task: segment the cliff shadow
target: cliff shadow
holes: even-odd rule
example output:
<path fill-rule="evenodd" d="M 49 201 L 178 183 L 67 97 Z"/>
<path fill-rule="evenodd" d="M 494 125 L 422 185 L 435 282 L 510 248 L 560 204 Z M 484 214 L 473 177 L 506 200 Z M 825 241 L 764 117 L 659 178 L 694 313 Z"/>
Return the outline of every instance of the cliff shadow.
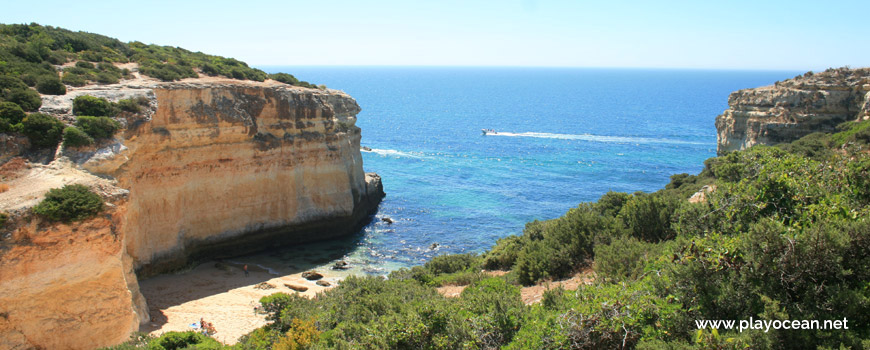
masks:
<path fill-rule="evenodd" d="M 302 294 L 312 296 L 326 288 L 301 277 L 301 273 L 313 270 L 324 275 L 323 280 L 335 284 L 337 279 L 354 272 L 330 269 L 336 262 L 341 261 L 358 247 L 365 237 L 365 228 L 377 224 L 372 214 L 367 225 L 352 235 L 307 243 L 268 247 L 259 252 L 228 258 L 208 260 L 189 269 L 167 274 L 163 274 L 140 280 L 140 289 L 147 302 L 151 321 L 140 326 L 142 332 L 181 330 L 191 330 L 188 325 L 198 322 L 202 318 L 215 324 L 219 331 L 223 327 L 232 327 L 235 318 L 249 318 L 254 315 L 259 298 L 276 293 L 296 293 L 286 285 L 307 287 Z M 255 319 L 247 321 L 246 325 L 257 324 Z M 246 265 L 248 272 L 246 276 L 244 269 Z"/>

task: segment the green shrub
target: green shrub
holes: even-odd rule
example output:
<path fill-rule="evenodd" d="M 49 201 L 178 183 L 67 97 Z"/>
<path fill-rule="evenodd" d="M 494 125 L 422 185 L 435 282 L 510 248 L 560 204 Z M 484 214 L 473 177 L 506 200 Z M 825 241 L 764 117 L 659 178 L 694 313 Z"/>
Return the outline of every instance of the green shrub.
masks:
<path fill-rule="evenodd" d="M 0 133 L 8 133 L 13 131 L 14 129 L 12 125 L 5 119 L 0 118 Z"/>
<path fill-rule="evenodd" d="M 223 347 L 220 343 L 213 339 L 200 333 L 190 331 L 182 332 L 170 331 L 150 341 L 147 347 L 148 350 L 172 350 L 195 349 L 219 349 Z"/>
<path fill-rule="evenodd" d="M 51 116 L 40 113 L 32 113 L 23 119 L 20 131 L 28 137 L 33 145 L 39 147 L 56 147 L 62 138 L 64 126 L 62 122 Z"/>
<path fill-rule="evenodd" d="M 75 125 L 95 140 L 99 140 L 112 138 L 115 132 L 120 129 L 120 124 L 116 121 L 108 117 L 78 116 Z"/>
<path fill-rule="evenodd" d="M 670 195 L 663 193 L 645 194 L 639 194 L 632 197 L 622 208 L 619 215 L 629 230 L 631 235 L 639 239 L 649 242 L 657 242 L 675 237 L 675 232 L 671 226 L 674 214 L 680 205 L 681 199 L 673 195 Z"/>
<path fill-rule="evenodd" d="M 95 65 L 93 63 L 85 61 L 77 61 L 75 65 L 76 67 L 86 69 L 94 69 L 95 67 Z"/>
<path fill-rule="evenodd" d="M 10 124 L 17 124 L 21 122 L 26 116 L 26 114 L 23 110 L 18 104 L 11 102 L 0 102 L 0 119 L 6 120 Z"/>
<path fill-rule="evenodd" d="M 87 95 L 77 96 L 73 101 L 73 113 L 77 116 L 94 116 L 98 117 L 107 116 L 113 116 L 116 114 L 116 110 L 111 102 L 105 99 Z"/>
<path fill-rule="evenodd" d="M 0 212 L 0 228 L 4 228 L 3 227 L 6 223 L 7 222 L 9 217 L 7 213 Z"/>
<path fill-rule="evenodd" d="M 269 78 L 280 82 L 283 83 L 291 85 L 296 85 L 300 82 L 299 81 L 296 77 L 290 74 L 286 73 L 276 73 L 272 74 L 269 74 Z"/>
<path fill-rule="evenodd" d="M 36 84 L 36 90 L 43 94 L 50 95 L 62 95 L 66 94 L 66 86 L 64 86 L 56 76 L 46 76 L 39 79 Z"/>
<path fill-rule="evenodd" d="M 527 226 L 528 231 L 523 234 L 528 237 L 528 241 L 518 255 L 515 266 L 519 282 L 525 284 L 531 284 L 544 279 L 566 277 L 583 266 L 589 263 L 593 256 L 593 245 L 596 240 L 596 236 L 610 236 L 614 230 L 614 223 L 612 219 L 599 215 L 592 205 L 586 204 L 570 210 L 563 216 L 540 225 Z"/>
<path fill-rule="evenodd" d="M 92 145 L 95 141 L 89 135 L 74 126 L 71 126 L 64 129 L 63 134 L 63 147 L 79 147 Z"/>
<path fill-rule="evenodd" d="M 82 220 L 95 215 L 101 211 L 103 207 L 103 201 L 101 197 L 89 190 L 86 186 L 78 184 L 66 185 L 59 189 L 51 189 L 40 203 L 32 209 L 35 213 L 54 221 L 62 221 L 66 222 Z"/>
<path fill-rule="evenodd" d="M 595 257 L 594 266 L 597 276 L 608 280 L 619 281 L 628 281 L 636 279 L 644 272 L 644 268 L 653 260 L 659 256 L 661 250 L 659 245 L 644 242 L 632 237 L 622 237 L 613 240 L 610 244 L 603 244 L 594 246 Z"/>
<path fill-rule="evenodd" d="M 465 288 L 461 293 L 462 313 L 470 320 L 477 344 L 481 348 L 498 348 L 502 345 L 510 342 L 517 330 L 521 327 L 526 309 L 522 301 L 519 287 L 507 284 L 504 280 L 497 278 L 489 278 L 474 283 Z"/>
<path fill-rule="evenodd" d="M 83 75 L 76 74 L 69 72 L 64 72 L 62 79 L 63 83 L 71 86 L 78 87 L 84 86 L 87 84 L 87 80 Z"/>
<path fill-rule="evenodd" d="M 627 193 L 621 192 L 607 191 L 594 205 L 595 209 L 602 215 L 607 216 L 616 216 L 625 204 L 631 199 L 631 195 Z"/>
<path fill-rule="evenodd" d="M 142 100 L 132 99 L 122 99 L 117 102 L 118 108 L 123 111 L 133 113 L 139 113 L 143 104 Z M 144 103 L 147 104 L 147 98 Z"/>
<path fill-rule="evenodd" d="M 0 102 L 7 101 L 18 104 L 24 111 L 36 111 L 41 105 L 41 98 L 38 92 L 30 88 L 18 77 L 0 74 Z"/>
<path fill-rule="evenodd" d="M 506 270 L 512 268 L 516 261 L 518 254 L 524 243 L 522 236 L 509 236 L 499 239 L 491 249 L 483 255 L 483 265 L 486 269 L 495 270 Z"/>
<path fill-rule="evenodd" d="M 433 274 L 446 274 L 458 272 L 470 269 L 479 269 L 480 263 L 480 258 L 474 254 L 451 254 L 436 256 L 423 266 Z"/>
<path fill-rule="evenodd" d="M 100 72 L 96 74 L 96 80 L 98 83 L 105 84 L 115 84 L 119 82 L 119 78 L 118 74 L 114 74 L 107 72 Z"/>
<path fill-rule="evenodd" d="M 790 143 L 779 144 L 778 147 L 788 152 L 813 159 L 818 160 L 825 160 L 833 155 L 831 136 L 830 134 L 820 133 L 812 133 Z"/>

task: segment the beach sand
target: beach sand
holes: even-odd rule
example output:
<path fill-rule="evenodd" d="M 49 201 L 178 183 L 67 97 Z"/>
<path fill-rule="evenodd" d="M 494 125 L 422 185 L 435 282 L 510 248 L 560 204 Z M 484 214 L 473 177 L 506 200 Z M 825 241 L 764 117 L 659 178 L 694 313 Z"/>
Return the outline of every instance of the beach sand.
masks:
<path fill-rule="evenodd" d="M 299 294 L 311 297 L 328 288 L 316 285 L 314 281 L 308 281 L 301 277 L 301 272 L 287 275 L 276 275 L 256 266 L 249 265 L 249 276 L 245 277 L 241 264 L 211 261 L 185 272 L 154 277 L 140 282 L 140 288 L 148 303 L 151 321 L 141 326 L 141 331 L 156 336 L 169 331 L 182 331 L 193 330 L 190 325 L 199 322 L 200 318 L 212 323 L 217 331 L 214 338 L 225 344 L 235 344 L 240 337 L 266 324 L 265 316 L 254 312 L 254 308 L 261 297 L 280 292 L 293 294 L 297 292 L 288 288 L 285 284 L 305 286 L 308 290 Z M 340 278 L 326 270 L 320 269 L 316 271 L 324 275 L 323 279 L 335 286 Z M 259 289 L 256 285 L 265 282 L 275 287 L 268 289 Z"/>

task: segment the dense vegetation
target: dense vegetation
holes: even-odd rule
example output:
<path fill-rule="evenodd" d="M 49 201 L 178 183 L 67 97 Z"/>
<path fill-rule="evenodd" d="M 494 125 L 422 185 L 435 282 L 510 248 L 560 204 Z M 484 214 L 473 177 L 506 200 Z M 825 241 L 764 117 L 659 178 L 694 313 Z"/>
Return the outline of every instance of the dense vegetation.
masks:
<path fill-rule="evenodd" d="M 626 348 L 651 349 L 870 349 L 870 200 L 870 121 L 843 124 L 837 134 L 814 134 L 778 147 L 760 146 L 707 160 L 700 175 L 677 174 L 665 188 L 655 193 L 607 193 L 596 202 L 584 203 L 557 219 L 528 223 L 522 235 L 504 238 L 483 256 L 467 254 L 440 256 L 421 266 L 394 272 L 388 278 L 352 277 L 314 299 L 279 293 L 260 300 L 272 323 L 243 337 L 234 349 L 493 349 L 603 349 Z M 747 320 L 751 318 L 765 320 L 848 320 L 849 330 L 697 330 L 696 320 Z M 596 273 L 596 283 L 571 291 L 556 288 L 545 293 L 540 304 L 527 306 L 522 303 L 518 285 L 565 277 L 591 265 Z M 469 283 L 458 299 L 439 295 L 432 286 Z M 692 203 L 686 199 L 706 185 L 713 185 L 705 200 Z M 512 270 L 499 278 L 481 273 L 481 268 Z"/>
<path fill-rule="evenodd" d="M 75 184 L 49 190 L 44 199 L 37 205 L 33 208 L 33 212 L 54 221 L 62 221 L 67 222 L 85 219 L 95 215 L 101 211 L 103 207 L 103 199 L 95 193 L 89 190 L 85 185 Z"/>
<path fill-rule="evenodd" d="M 42 79 L 48 93 L 61 93 L 63 86 L 55 84 L 60 80 L 67 85 L 79 86 L 89 83 L 117 83 L 120 79 L 129 77 L 131 73 L 127 68 L 118 68 L 116 64 L 135 62 L 139 64 L 140 73 L 165 81 L 169 81 L 198 76 L 198 72 L 212 76 L 223 76 L 235 79 L 263 81 L 271 76 L 239 60 L 189 51 L 181 48 L 136 42 L 126 43 L 101 35 L 83 32 L 75 32 L 60 28 L 35 24 L 23 25 L 0 25 L 0 61 L 5 62 L 0 67 L 0 75 L 8 76 L 30 87 L 38 86 Z M 272 76 L 285 84 L 314 87 L 306 82 L 300 82 L 290 74 L 280 73 Z M 60 76 L 55 66 L 75 61 L 75 65 L 64 67 Z"/>
<path fill-rule="evenodd" d="M 27 112 L 37 112 L 42 102 L 39 94 L 66 95 L 67 86 L 82 86 L 88 84 L 111 84 L 134 77 L 129 68 L 120 68 L 120 64 L 137 63 L 141 74 L 165 81 L 171 81 L 192 77 L 197 77 L 199 73 L 211 76 L 223 76 L 235 79 L 262 81 L 268 78 L 290 85 L 317 88 L 314 84 L 299 80 L 287 73 L 268 74 L 237 60 L 167 46 L 147 45 L 140 42 L 125 43 L 102 35 L 83 32 L 75 32 L 60 28 L 38 25 L 0 24 L 0 133 L 20 132 L 31 138 L 31 143 L 38 147 L 52 147 L 57 145 L 65 132 L 71 135 L 71 141 L 66 145 L 86 145 L 89 141 L 75 131 L 64 132 L 64 125 L 59 126 L 40 115 L 29 119 L 31 123 L 38 122 L 38 126 L 22 124 Z M 100 106 L 99 99 L 90 98 L 97 103 L 78 108 L 75 115 L 112 117 L 120 111 L 138 112 L 140 107 L 137 101 L 122 100 L 115 104 L 107 102 Z M 95 139 L 101 138 L 91 135 Z"/>

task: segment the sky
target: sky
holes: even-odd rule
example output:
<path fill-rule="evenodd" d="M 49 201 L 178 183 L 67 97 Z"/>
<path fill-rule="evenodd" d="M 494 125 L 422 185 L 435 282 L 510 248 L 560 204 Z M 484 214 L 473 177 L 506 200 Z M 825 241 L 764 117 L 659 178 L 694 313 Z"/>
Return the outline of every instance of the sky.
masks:
<path fill-rule="evenodd" d="M 255 66 L 282 65 L 477 66 L 606 67 L 720 69 L 811 70 L 845 66 L 870 67 L 870 28 L 867 24 L 870 1 L 737 0 L 645 1 L 580 1 L 512 0 L 490 1 L 460 0 L 418 1 L 414 0 L 364 1 L 357 0 L 259 1 L 177 1 L 0 0 L 0 23 L 36 23 L 108 35 L 123 40 L 177 46 L 196 51 L 236 58 Z"/>

